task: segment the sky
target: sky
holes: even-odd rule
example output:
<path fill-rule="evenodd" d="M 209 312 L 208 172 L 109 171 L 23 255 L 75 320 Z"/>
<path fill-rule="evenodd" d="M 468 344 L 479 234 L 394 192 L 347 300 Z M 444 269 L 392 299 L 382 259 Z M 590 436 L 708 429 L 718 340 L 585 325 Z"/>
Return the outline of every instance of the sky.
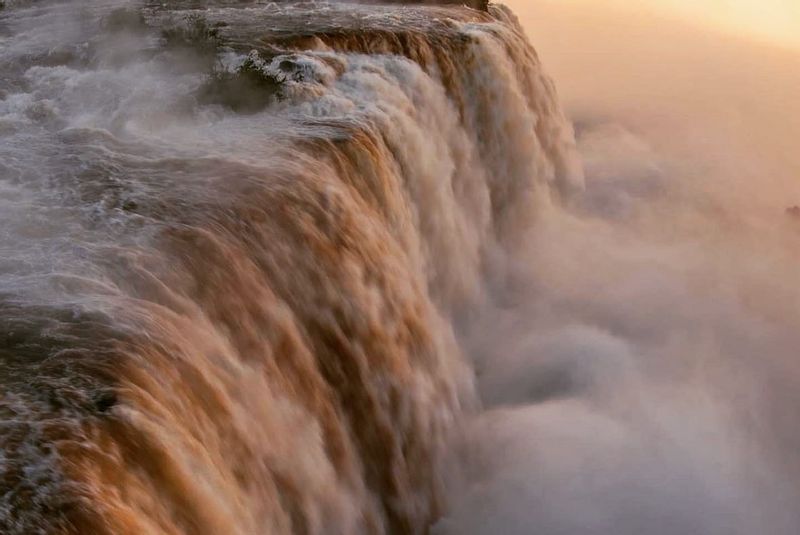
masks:
<path fill-rule="evenodd" d="M 701 25 L 707 25 L 729 31 L 739 32 L 770 41 L 800 48 L 800 3 L 796 0 L 640 0 L 640 5 L 674 14 L 695 21 Z M 631 4 L 630 0 L 614 0 L 618 5 Z"/>
<path fill-rule="evenodd" d="M 623 9 L 632 13 L 660 14 L 690 21 L 695 25 L 706 27 L 800 49 L 800 1 L 796 0 L 604 0 L 600 2 L 593 0 L 562 0 L 562 3 L 584 4 L 595 7 Z M 537 4 L 528 0 L 513 0 L 508 3 L 520 9 Z"/>

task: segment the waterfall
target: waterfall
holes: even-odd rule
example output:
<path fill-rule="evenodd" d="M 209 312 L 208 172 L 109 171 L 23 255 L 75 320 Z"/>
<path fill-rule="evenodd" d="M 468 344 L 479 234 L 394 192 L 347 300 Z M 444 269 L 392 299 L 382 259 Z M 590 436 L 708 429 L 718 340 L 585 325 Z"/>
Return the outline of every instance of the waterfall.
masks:
<path fill-rule="evenodd" d="M 0 15 L 0 280 L 0 426 L 0 526 L 5 534 L 425 534 L 447 505 L 443 484 L 448 452 L 464 416 L 479 403 L 459 334 L 476 305 L 503 275 L 498 258 L 510 254 L 537 219 L 583 186 L 572 129 L 560 111 L 554 88 L 510 10 L 495 5 L 486 12 L 459 6 L 375 5 L 344 3 L 180 2 L 137 4 L 9 1 Z"/>

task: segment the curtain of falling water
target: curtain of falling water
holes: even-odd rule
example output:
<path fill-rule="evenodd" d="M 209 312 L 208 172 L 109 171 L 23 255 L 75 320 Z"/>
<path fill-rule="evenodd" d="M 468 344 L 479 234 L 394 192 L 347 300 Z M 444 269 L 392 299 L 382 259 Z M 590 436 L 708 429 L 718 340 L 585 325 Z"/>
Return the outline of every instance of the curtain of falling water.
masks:
<path fill-rule="evenodd" d="M 497 259 L 552 201 L 580 186 L 571 129 L 560 113 L 552 85 L 510 13 L 498 7 L 487 13 L 456 7 L 385 7 L 327 3 L 159 6 L 11 1 L 0 14 L 0 251 L 0 426 L 0 527 L 7 534 L 286 534 L 422 533 L 443 510 L 442 479 L 444 452 L 465 407 L 473 404 L 472 379 L 453 333 L 480 295 Z M 234 81 L 224 91 L 255 92 L 259 106 L 245 111 L 208 97 L 209 79 Z"/>

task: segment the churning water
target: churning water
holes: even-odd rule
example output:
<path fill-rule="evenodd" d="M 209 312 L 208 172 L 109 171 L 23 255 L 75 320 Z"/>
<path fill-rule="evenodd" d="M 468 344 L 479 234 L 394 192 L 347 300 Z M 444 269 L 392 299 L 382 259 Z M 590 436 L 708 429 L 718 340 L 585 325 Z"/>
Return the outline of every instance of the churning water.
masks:
<path fill-rule="evenodd" d="M 765 457 L 762 446 L 733 435 L 733 420 L 680 372 L 693 355 L 681 353 L 681 333 L 712 315 L 701 341 L 715 355 L 715 331 L 734 341 L 740 316 L 709 309 L 682 310 L 687 288 L 675 274 L 690 252 L 651 244 L 596 223 L 614 189 L 586 191 L 573 128 L 561 112 L 554 88 L 510 9 L 327 2 L 64 2 L 9 0 L 0 14 L 0 531 L 5 534 L 178 534 L 182 535 L 496 533 L 769 533 L 794 533 L 794 484 L 771 477 L 776 468 L 738 462 Z M 774 320 L 759 317 L 760 334 L 790 348 L 797 311 Z M 657 166 L 646 167 L 646 179 L 624 199 L 650 198 L 665 188 Z M 665 257 L 652 276 L 603 287 L 618 270 L 647 273 L 647 258 Z M 651 281 L 671 287 L 654 312 L 634 298 L 652 291 Z M 608 155 L 607 132 L 591 131 L 580 143 Z M 749 514 L 740 506 L 770 495 L 770 504 Z M 651 314 L 664 314 L 664 337 L 652 332 Z M 673 424 L 692 409 L 700 415 L 694 425 Z M 641 359 L 638 339 L 662 359 Z M 613 130 L 640 155 L 649 150 Z M 526 432 L 495 447 L 509 429 Z M 748 339 L 738 346 L 754 352 L 758 343 Z M 616 316 L 607 310 L 618 294 Z"/>

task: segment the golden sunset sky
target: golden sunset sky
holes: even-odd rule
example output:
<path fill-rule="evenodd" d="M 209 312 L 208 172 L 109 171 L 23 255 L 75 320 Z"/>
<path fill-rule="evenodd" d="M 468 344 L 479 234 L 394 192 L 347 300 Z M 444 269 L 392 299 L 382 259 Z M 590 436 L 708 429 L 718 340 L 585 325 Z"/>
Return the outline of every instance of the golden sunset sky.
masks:
<path fill-rule="evenodd" d="M 758 38 L 793 46 L 800 46 L 800 0 L 637 0 L 612 0 L 621 6 L 638 4 L 660 10 L 694 21 L 702 25 L 706 24 L 727 31 L 739 32 Z"/>
<path fill-rule="evenodd" d="M 697 26 L 703 26 L 722 31 L 800 49 L 800 0 L 560 0 L 560 3 L 583 4 L 592 8 L 610 8 L 633 13 L 674 17 L 688 21 Z M 509 0 L 510 4 L 520 11 L 536 10 L 537 1 L 529 0 Z"/>

